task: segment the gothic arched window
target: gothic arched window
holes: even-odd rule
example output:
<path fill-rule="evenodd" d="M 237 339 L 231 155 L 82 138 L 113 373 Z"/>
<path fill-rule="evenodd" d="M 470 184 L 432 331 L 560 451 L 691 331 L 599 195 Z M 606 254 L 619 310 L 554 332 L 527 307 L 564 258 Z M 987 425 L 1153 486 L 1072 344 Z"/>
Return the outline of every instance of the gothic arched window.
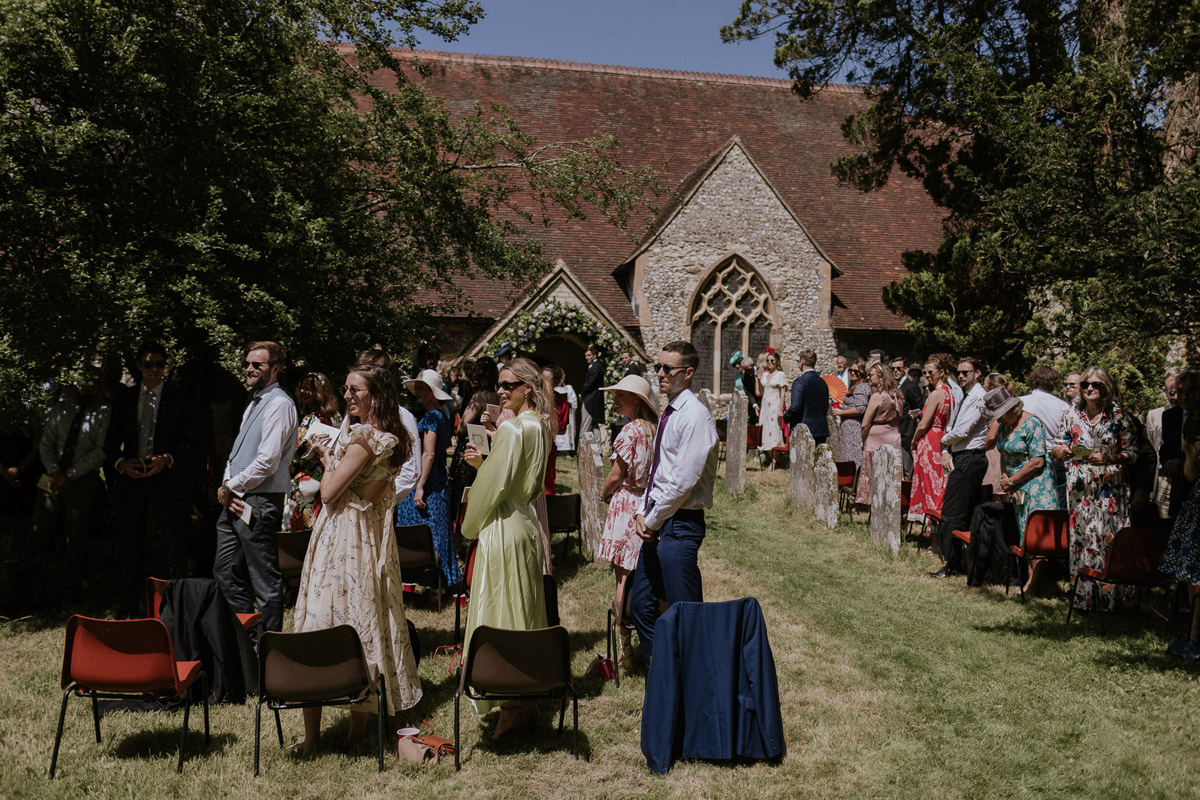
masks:
<path fill-rule="evenodd" d="M 716 394 L 733 393 L 737 369 L 727 362 L 736 350 L 752 357 L 770 345 L 773 313 L 770 296 L 763 281 L 756 272 L 740 259 L 735 257 L 715 268 L 704 282 L 694 301 L 690 316 L 691 338 L 699 353 L 700 362 L 693 384 L 695 391 L 706 387 Z"/>

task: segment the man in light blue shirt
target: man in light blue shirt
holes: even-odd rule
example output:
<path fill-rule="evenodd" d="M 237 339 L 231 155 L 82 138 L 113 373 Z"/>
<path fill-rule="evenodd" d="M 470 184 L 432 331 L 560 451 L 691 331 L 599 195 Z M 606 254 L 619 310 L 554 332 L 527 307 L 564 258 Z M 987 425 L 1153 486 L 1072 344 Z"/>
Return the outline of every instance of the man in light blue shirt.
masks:
<path fill-rule="evenodd" d="M 942 578 L 962 573 L 962 542 L 951 534 L 955 530 L 968 530 L 973 512 L 980 494 L 980 487 L 987 470 L 986 435 L 990 420 L 984 410 L 984 391 L 980 382 L 983 372 L 982 363 L 974 357 L 966 357 L 959 360 L 957 372 L 958 382 L 964 393 L 963 401 L 956 409 L 951 424 L 941 438 L 943 467 L 950 470 L 942 507 L 942 521 L 939 529 L 942 555 L 946 565 L 938 572 L 930 573 L 931 577 Z"/>

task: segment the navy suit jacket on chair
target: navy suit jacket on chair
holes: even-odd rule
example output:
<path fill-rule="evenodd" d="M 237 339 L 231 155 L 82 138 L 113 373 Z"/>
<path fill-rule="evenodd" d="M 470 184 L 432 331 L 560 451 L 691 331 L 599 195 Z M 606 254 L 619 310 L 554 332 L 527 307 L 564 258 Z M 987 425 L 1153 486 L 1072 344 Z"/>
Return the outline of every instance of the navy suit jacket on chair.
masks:
<path fill-rule="evenodd" d="M 791 404 L 783 416 L 784 421 L 792 425 L 803 424 L 808 427 L 812 437 L 829 437 L 827 414 L 830 396 L 828 386 L 815 370 L 810 370 L 803 373 L 794 380 L 791 389 Z"/>

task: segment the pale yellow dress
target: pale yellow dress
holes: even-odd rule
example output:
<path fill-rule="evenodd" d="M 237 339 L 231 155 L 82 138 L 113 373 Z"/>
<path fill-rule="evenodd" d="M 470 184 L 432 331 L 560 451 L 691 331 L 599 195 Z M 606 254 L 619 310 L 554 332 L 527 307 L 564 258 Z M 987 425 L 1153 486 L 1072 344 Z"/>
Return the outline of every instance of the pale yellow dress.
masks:
<path fill-rule="evenodd" d="M 335 445 L 329 468 L 334 471 L 351 440 L 362 441 L 374 456 L 337 500 L 323 507 L 315 525 L 304 562 L 294 617 L 294 629 L 299 632 L 323 629 L 345 624 L 353 626 L 361 639 L 368 664 L 384 676 L 389 715 L 413 706 L 421 699 L 422 692 L 406 624 L 401 573 L 391 524 L 396 494 L 387 490 L 382 501 L 372 504 L 362 499 L 356 490 L 379 479 L 391 481 L 397 471 L 388 463 L 398 439 L 367 424 L 356 424 L 341 433 Z"/>

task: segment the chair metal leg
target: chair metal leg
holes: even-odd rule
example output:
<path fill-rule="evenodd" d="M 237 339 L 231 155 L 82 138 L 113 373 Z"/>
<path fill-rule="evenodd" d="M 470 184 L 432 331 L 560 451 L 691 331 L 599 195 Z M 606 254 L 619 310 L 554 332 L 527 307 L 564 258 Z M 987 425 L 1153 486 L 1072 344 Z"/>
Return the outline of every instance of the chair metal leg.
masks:
<path fill-rule="evenodd" d="M 562 736 L 567 700 L 567 694 L 564 693 L 560 706 L 560 714 L 558 728 L 558 735 Z"/>
<path fill-rule="evenodd" d="M 274 709 L 274 714 L 278 738 L 280 748 L 284 747 L 284 739 L 282 731 L 281 719 L 278 709 Z"/>
<path fill-rule="evenodd" d="M 55 775 L 56 766 L 65 719 L 67 704 L 71 693 L 76 686 L 73 684 L 64 691 L 61 707 L 57 731 L 54 744 L 49 774 L 49 779 L 53 779 Z"/>
<path fill-rule="evenodd" d="M 180 737 L 177 772 L 181 773 L 185 756 L 187 729 L 190 715 L 191 701 L 191 693 L 190 688 L 185 694 L 184 716 Z"/>
<path fill-rule="evenodd" d="M 255 714 L 255 735 L 254 758 L 254 776 L 259 777 L 260 755 L 261 717 L 261 713 L 263 701 L 261 698 L 256 705 Z"/>
<path fill-rule="evenodd" d="M 1070 595 L 1068 599 L 1068 609 L 1067 624 L 1069 625 L 1072 616 L 1078 581 L 1078 575 L 1076 575 L 1072 581 Z"/>
<path fill-rule="evenodd" d="M 386 713 L 387 709 L 386 694 L 386 688 L 382 673 L 379 677 L 378 708 L 378 764 L 380 773 L 384 770 L 384 742 Z"/>
<path fill-rule="evenodd" d="M 455 758 L 455 768 L 457 772 L 461 769 L 460 721 L 461 687 L 455 691 L 454 720 L 454 736 Z"/>
<path fill-rule="evenodd" d="M 1106 634 L 1104 616 L 1101 607 L 1101 592 L 1099 582 L 1093 579 L 1092 583 L 1093 605 L 1093 609 L 1096 614 L 1099 621 L 1099 626 L 1102 634 Z"/>
<path fill-rule="evenodd" d="M 205 747 L 210 746 L 211 740 L 209 718 L 209 693 L 207 675 L 202 672 L 201 677 L 205 730 Z"/>
<path fill-rule="evenodd" d="M 94 724 L 96 740 L 98 744 L 102 742 L 102 738 L 100 728 L 100 716 L 97 697 L 94 694 L 91 699 L 92 701 L 92 709 Z"/>
<path fill-rule="evenodd" d="M 578 695 L 572 692 L 573 706 L 573 717 L 574 733 L 573 754 L 577 760 L 579 757 L 578 729 Z"/>

